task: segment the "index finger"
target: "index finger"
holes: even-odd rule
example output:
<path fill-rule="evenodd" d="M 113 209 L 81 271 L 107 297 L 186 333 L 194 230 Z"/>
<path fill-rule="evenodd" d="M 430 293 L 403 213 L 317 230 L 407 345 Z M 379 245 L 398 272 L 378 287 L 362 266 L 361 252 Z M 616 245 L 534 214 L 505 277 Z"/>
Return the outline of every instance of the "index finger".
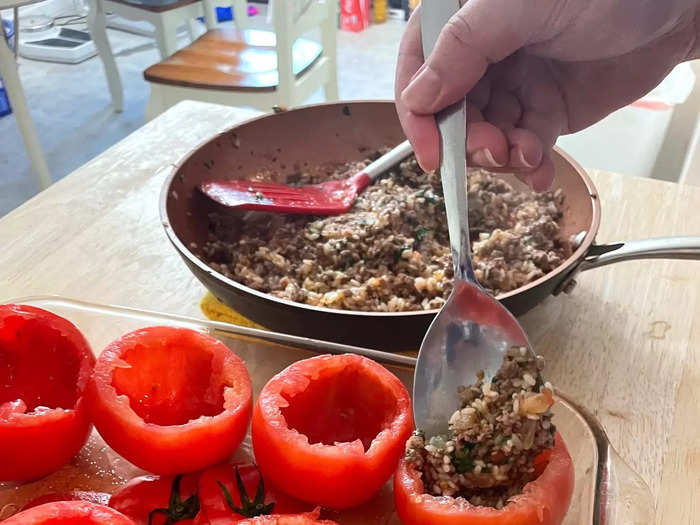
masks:
<path fill-rule="evenodd" d="M 424 60 L 420 30 L 420 7 L 417 8 L 410 18 L 400 43 L 395 81 L 395 101 L 397 113 L 406 136 L 412 145 L 417 160 L 424 171 L 433 171 L 437 169 L 439 164 L 439 138 L 437 126 L 433 115 L 418 115 L 411 112 L 401 100 L 401 93 L 424 64 Z"/>

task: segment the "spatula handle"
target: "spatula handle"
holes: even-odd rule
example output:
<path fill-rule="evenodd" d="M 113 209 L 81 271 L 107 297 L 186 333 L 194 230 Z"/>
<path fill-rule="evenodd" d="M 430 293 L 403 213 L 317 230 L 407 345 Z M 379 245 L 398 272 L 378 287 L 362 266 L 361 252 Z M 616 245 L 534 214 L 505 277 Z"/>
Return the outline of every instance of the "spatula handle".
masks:
<path fill-rule="evenodd" d="M 375 181 L 378 177 L 404 160 L 413 153 L 412 147 L 408 141 L 405 141 L 400 144 L 367 166 L 363 171 L 364 173 L 368 175 L 371 181 Z"/>

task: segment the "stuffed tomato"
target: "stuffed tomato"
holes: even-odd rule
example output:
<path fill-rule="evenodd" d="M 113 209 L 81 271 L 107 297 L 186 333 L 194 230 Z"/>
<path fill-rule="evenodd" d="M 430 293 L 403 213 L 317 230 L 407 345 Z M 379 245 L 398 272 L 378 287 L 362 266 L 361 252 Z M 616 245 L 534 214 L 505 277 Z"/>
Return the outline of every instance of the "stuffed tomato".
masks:
<path fill-rule="evenodd" d="M 467 523 L 475 525 L 561 525 L 570 504 L 574 486 L 574 472 L 572 459 L 560 435 L 557 434 L 554 449 L 543 454 L 546 465 L 536 479 L 526 484 L 521 494 L 514 496 L 503 508 L 497 509 L 489 506 L 473 505 L 463 498 L 439 497 L 427 494 L 420 474 L 410 462 L 402 460 L 394 479 L 394 494 L 396 510 L 404 525 L 461 525 Z"/>

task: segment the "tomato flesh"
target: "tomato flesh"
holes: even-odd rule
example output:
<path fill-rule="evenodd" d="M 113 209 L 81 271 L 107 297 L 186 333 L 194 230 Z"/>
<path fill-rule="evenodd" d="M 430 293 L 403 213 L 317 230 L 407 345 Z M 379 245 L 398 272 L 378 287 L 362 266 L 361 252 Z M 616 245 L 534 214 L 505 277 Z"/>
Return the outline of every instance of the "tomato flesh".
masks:
<path fill-rule="evenodd" d="M 338 525 L 335 521 L 323 520 L 319 519 L 320 511 L 321 510 L 317 509 L 312 512 L 297 514 L 279 514 L 255 517 L 238 522 L 238 525 Z"/>
<path fill-rule="evenodd" d="M 105 506 L 84 501 L 62 501 L 58 502 L 47 503 L 23 511 L 3 521 L 3 525 L 135 525 L 132 520 L 115 510 Z"/>
<path fill-rule="evenodd" d="M 332 373 L 320 374 L 300 392 L 280 393 L 289 405 L 281 409 L 282 415 L 290 428 L 306 436 L 311 444 L 320 443 L 327 445 L 360 440 L 366 452 L 373 441 L 397 412 L 397 399 L 392 389 L 363 373 L 361 368 L 348 366 Z"/>
<path fill-rule="evenodd" d="M 543 469 L 539 477 L 525 486 L 523 493 L 517 496 L 502 509 L 472 505 L 462 498 L 437 497 L 424 493 L 424 487 L 420 473 L 403 459 L 394 478 L 394 497 L 396 510 L 404 525 L 461 525 L 465 523 L 476 525 L 559 525 L 563 522 L 570 504 L 574 487 L 574 472 L 572 459 L 560 435 L 556 434 L 555 447 L 551 450 L 546 466 L 539 465 Z"/>
<path fill-rule="evenodd" d="M 220 373 L 214 370 L 211 353 L 189 346 L 181 345 L 176 341 L 169 345 L 135 345 L 124 352 L 121 356 L 122 362 L 115 367 L 112 382 L 117 394 L 128 396 L 131 408 L 144 422 L 164 426 L 185 424 L 202 416 L 215 416 L 223 411 L 223 400 L 224 382 L 214 377 Z M 168 367 L 162 366 L 167 362 Z"/>
<path fill-rule="evenodd" d="M 170 475 L 200 470 L 228 459 L 245 437 L 252 410 L 252 385 L 244 364 L 225 344 L 210 336 L 190 329 L 170 327 L 151 327 L 129 333 L 107 346 L 98 359 L 88 387 L 87 394 L 95 426 L 107 443 L 117 452 L 137 466 L 155 474 Z"/>
<path fill-rule="evenodd" d="M 413 426 L 410 398 L 403 384 L 392 374 L 380 365 L 362 356 L 348 355 L 320 356 L 295 363 L 269 381 L 263 389 L 255 406 L 252 429 L 252 438 L 255 456 L 264 478 L 292 496 L 310 503 L 338 509 L 354 506 L 370 499 L 390 477 L 403 453 L 406 439 L 410 436 Z"/>
<path fill-rule="evenodd" d="M 78 329 L 69 321 L 44 310 L 24 305 L 1 305 L 0 310 L 0 450 L 13 452 L 0 462 L 0 481 L 23 481 L 40 477 L 56 470 L 69 461 L 82 448 L 88 437 L 91 425 L 84 404 L 83 393 L 95 360 L 88 343 Z M 46 436 L 51 436 L 51 446 L 46 446 Z"/>

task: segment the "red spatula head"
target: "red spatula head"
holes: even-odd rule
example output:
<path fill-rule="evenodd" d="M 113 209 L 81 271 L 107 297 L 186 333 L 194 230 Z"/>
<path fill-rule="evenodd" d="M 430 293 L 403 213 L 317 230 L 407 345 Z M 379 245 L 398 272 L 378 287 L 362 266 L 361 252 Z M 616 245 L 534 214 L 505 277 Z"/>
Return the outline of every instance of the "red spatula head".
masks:
<path fill-rule="evenodd" d="M 200 191 L 215 202 L 227 207 L 276 213 L 319 215 L 331 215 L 345 213 L 351 208 L 358 195 L 371 181 L 369 176 L 363 171 L 348 179 L 296 187 L 268 182 L 259 182 L 240 180 L 218 181 L 206 182 L 199 186 Z"/>
<path fill-rule="evenodd" d="M 329 181 L 319 184 L 296 187 L 273 183 L 238 180 L 205 182 L 199 186 L 199 190 L 210 199 L 226 207 L 277 213 L 317 215 L 331 215 L 345 213 L 351 208 L 359 193 L 373 181 L 389 169 L 397 165 L 412 153 L 411 145 L 408 141 L 404 141 L 368 165 L 360 172 L 345 180 Z"/>

